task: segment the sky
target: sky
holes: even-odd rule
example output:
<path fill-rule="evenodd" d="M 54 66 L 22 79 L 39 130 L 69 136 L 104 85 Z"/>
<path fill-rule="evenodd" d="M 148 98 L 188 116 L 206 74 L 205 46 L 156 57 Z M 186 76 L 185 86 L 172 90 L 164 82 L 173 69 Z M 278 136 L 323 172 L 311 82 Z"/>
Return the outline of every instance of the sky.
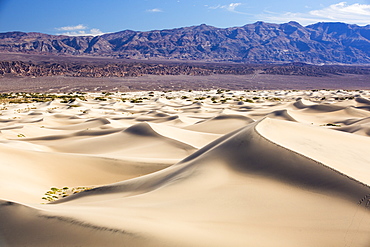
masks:
<path fill-rule="evenodd" d="M 259 21 L 274 23 L 285 23 L 291 21 L 295 21 L 305 26 L 311 24 L 319 22 L 342 22 L 364 26 L 370 24 L 370 0 L 341 1 L 335 0 L 233 0 L 105 0 L 0 0 L 0 32 L 20 31 L 25 32 L 38 32 L 50 34 L 79 35 L 98 35 L 126 30 L 144 31 L 168 29 L 205 24 L 221 28 L 241 26 Z"/>

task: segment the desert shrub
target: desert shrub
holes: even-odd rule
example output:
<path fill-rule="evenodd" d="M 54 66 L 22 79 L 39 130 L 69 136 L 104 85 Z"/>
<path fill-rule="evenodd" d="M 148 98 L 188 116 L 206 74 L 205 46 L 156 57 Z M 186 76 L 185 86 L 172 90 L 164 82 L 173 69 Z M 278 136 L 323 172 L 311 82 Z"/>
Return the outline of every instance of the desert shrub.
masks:
<path fill-rule="evenodd" d="M 329 126 L 340 127 L 342 126 L 338 124 L 328 123 L 326 124 L 323 125 L 325 126 Z"/>
<path fill-rule="evenodd" d="M 138 99 L 135 98 L 133 99 L 131 99 L 130 102 L 133 103 L 142 103 L 143 101 L 143 99 L 141 98 L 136 98 Z"/>
<path fill-rule="evenodd" d="M 102 92 L 103 95 L 108 96 L 113 95 L 113 93 L 107 92 Z"/>
<path fill-rule="evenodd" d="M 106 101 L 107 101 L 107 99 L 103 97 L 96 97 L 95 100 Z"/>
<path fill-rule="evenodd" d="M 92 189 L 92 187 L 76 187 L 70 188 L 68 187 L 64 187 L 60 189 L 55 187 L 50 188 L 47 192 L 46 192 L 42 198 L 44 200 L 49 201 L 47 202 L 52 202 L 62 198 L 64 198 L 70 195 L 82 192 L 83 191 Z"/>

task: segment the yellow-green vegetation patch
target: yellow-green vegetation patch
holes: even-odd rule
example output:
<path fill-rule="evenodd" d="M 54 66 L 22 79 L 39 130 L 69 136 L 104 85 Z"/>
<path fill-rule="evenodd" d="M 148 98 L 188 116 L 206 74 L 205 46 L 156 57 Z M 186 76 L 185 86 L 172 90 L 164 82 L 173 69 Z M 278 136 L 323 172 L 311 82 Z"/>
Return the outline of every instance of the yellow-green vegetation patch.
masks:
<path fill-rule="evenodd" d="M 101 96 L 97 97 L 96 96 L 95 100 L 103 101 L 107 101 L 107 99 L 103 97 L 99 97 Z"/>
<path fill-rule="evenodd" d="M 143 102 L 143 98 L 134 98 L 129 101 L 132 103 L 142 103 Z"/>
<path fill-rule="evenodd" d="M 42 198 L 44 200 L 51 202 L 64 198 L 73 194 L 80 193 L 80 192 L 92 189 L 92 187 L 73 187 L 71 188 L 67 187 L 59 188 L 53 187 L 48 190 Z"/>
<path fill-rule="evenodd" d="M 56 99 L 61 99 L 61 103 L 68 103 L 72 102 L 77 99 L 83 100 L 84 101 L 86 100 L 84 96 L 80 95 L 76 95 L 77 93 L 73 95 L 72 94 L 58 95 L 54 94 L 34 93 L 16 92 L 18 93 L 1 93 L 0 96 L 0 103 L 12 103 L 17 104 L 24 103 L 43 102 L 47 102 L 52 101 Z"/>

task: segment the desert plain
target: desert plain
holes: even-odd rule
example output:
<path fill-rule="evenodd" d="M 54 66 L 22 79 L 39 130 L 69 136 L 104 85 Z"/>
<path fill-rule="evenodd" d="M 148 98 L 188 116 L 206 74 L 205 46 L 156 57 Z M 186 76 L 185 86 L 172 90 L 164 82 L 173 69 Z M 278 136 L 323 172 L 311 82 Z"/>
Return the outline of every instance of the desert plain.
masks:
<path fill-rule="evenodd" d="M 95 92 L 62 94 L 10 93 L 2 94 L 0 110 L 0 246 L 223 246 L 285 247 L 342 246 L 370 247 L 370 90 L 254 90 L 234 91 L 213 89 L 200 91 L 185 90 L 181 91 Z"/>

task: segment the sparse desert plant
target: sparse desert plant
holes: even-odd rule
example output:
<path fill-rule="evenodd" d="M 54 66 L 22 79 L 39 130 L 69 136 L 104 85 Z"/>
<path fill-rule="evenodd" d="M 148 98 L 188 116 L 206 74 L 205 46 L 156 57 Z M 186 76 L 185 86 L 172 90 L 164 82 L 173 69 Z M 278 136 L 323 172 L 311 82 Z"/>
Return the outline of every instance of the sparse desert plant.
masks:
<path fill-rule="evenodd" d="M 57 98 L 62 99 L 61 102 L 62 103 L 71 103 L 77 99 L 84 101 L 86 101 L 86 98 L 84 96 L 78 95 L 61 95 L 54 97 Z"/>
<path fill-rule="evenodd" d="M 113 93 L 109 92 L 102 92 L 103 95 L 108 96 L 113 95 Z"/>
<path fill-rule="evenodd" d="M 0 94 L 0 101 L 4 102 L 13 103 L 21 103 L 42 102 L 47 102 L 52 101 L 57 98 L 60 98 L 64 100 L 62 101 L 68 101 L 68 99 L 74 99 L 78 98 L 82 100 L 85 100 L 83 96 L 69 95 L 60 95 L 60 96 L 53 94 L 30 93 L 26 93 L 20 92 L 18 93 Z"/>
<path fill-rule="evenodd" d="M 342 126 L 338 124 L 328 123 L 323 125 L 324 126 L 331 126 L 336 127 L 340 127 Z"/>
<path fill-rule="evenodd" d="M 142 103 L 143 101 L 143 99 L 141 98 L 136 98 L 138 99 L 135 98 L 133 99 L 131 99 L 130 102 L 133 103 Z"/>
<path fill-rule="evenodd" d="M 281 101 L 281 99 L 276 97 L 272 97 L 274 98 L 269 98 L 270 101 Z M 266 99 L 268 99 L 267 97 Z"/>
<path fill-rule="evenodd" d="M 106 101 L 107 101 L 107 99 L 103 97 L 96 97 L 95 100 Z"/>
<path fill-rule="evenodd" d="M 16 136 L 22 138 L 26 137 L 24 134 L 21 133 Z"/>
<path fill-rule="evenodd" d="M 47 202 L 52 202 L 62 198 L 64 198 L 68 196 L 73 194 L 80 193 L 80 192 L 92 189 L 92 187 L 75 187 L 71 188 L 67 187 L 64 187 L 60 189 L 55 187 L 52 187 L 51 189 L 46 192 L 42 198 L 44 200 L 49 201 Z"/>

